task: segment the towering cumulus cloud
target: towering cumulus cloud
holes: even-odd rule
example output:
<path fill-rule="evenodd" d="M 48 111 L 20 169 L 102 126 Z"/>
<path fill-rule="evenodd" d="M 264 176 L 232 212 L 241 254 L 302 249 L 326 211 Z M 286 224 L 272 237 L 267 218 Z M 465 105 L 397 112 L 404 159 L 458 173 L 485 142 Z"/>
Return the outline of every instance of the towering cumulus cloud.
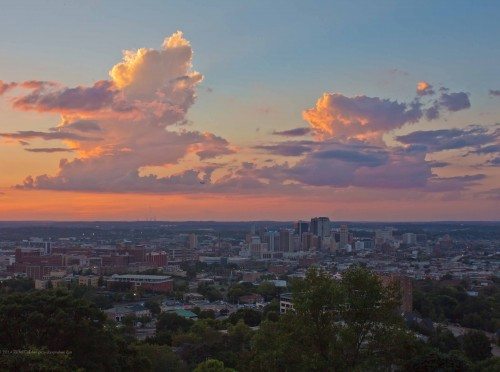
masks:
<path fill-rule="evenodd" d="M 336 93 L 325 93 L 317 102 L 314 108 L 304 111 L 303 116 L 305 120 L 309 122 L 316 133 L 323 137 L 354 138 L 363 139 L 361 138 L 379 137 L 385 132 L 398 128 L 407 123 L 417 122 L 422 116 L 421 104 L 417 101 L 407 104 L 380 98 L 363 96 L 349 97 Z"/>
<path fill-rule="evenodd" d="M 429 160 L 429 155 L 444 150 L 486 151 L 497 138 L 496 131 L 484 126 L 475 126 L 464 129 L 456 129 L 416 132 L 396 137 L 393 145 L 388 145 L 384 137 L 392 131 L 407 125 L 416 124 L 424 118 L 428 120 L 437 119 L 441 113 L 449 113 L 469 108 L 470 104 L 467 94 L 463 92 L 451 93 L 445 88 L 441 88 L 439 97 L 431 98 L 435 93 L 431 84 L 422 81 L 417 84 L 417 96 L 410 102 L 402 102 L 376 97 L 360 96 L 350 97 L 337 93 L 325 93 L 317 101 L 314 107 L 303 111 L 303 118 L 310 124 L 310 133 L 317 139 L 313 141 L 297 140 L 258 145 L 257 149 L 266 151 L 271 154 L 300 158 L 291 165 L 287 163 L 262 169 L 260 176 L 268 175 L 271 170 L 282 178 L 305 185 L 340 187 L 397 188 L 415 188 L 431 191 L 443 191 L 464 189 L 475 184 L 484 178 L 483 174 L 468 175 L 449 178 L 440 178 L 434 173 L 433 168 L 446 167 L 448 163 Z M 293 129 L 288 131 L 274 132 L 277 134 L 305 135 L 309 131 Z"/>
<path fill-rule="evenodd" d="M 213 134 L 181 129 L 174 124 L 183 124 L 186 120 L 186 114 L 196 99 L 196 88 L 204 77 L 192 69 L 192 48 L 180 31 L 165 39 L 161 49 L 157 50 L 144 48 L 134 51 L 125 51 L 121 62 L 112 67 L 109 74 L 110 80 L 99 81 L 89 87 L 66 88 L 56 83 L 47 82 L 1 83 L 2 94 L 15 88 L 29 91 L 11 98 L 15 109 L 43 112 L 59 112 L 62 118 L 60 124 L 46 132 L 30 132 L 2 133 L 3 137 L 26 141 L 33 138 L 48 140 L 61 139 L 78 154 L 73 160 L 61 159 L 58 174 L 28 177 L 20 187 L 71 190 L 168 192 L 174 190 L 197 188 L 213 167 L 205 166 L 202 161 L 233 152 L 226 140 Z M 167 168 L 176 164 L 191 153 L 199 158 L 199 168 L 175 173 L 162 177 L 152 174 L 141 174 L 149 167 L 159 166 Z M 44 149 L 30 149 L 31 152 L 48 152 Z"/>
<path fill-rule="evenodd" d="M 424 80 L 417 84 L 415 96 L 407 101 L 361 95 L 351 97 L 340 93 L 323 93 L 313 106 L 301 113 L 307 125 L 273 132 L 272 141 L 252 143 L 244 151 L 246 158 L 218 158 L 235 152 L 228 141 L 216 134 L 186 129 L 188 111 L 196 100 L 196 93 L 203 76 L 192 68 L 193 50 L 180 31 L 165 39 L 159 50 L 146 48 L 124 52 L 122 60 L 109 70 L 109 79 L 98 81 L 89 86 L 66 87 L 54 81 L 0 82 L 0 94 L 7 98 L 16 110 L 55 113 L 62 115 L 59 124 L 45 131 L 25 130 L 0 134 L 7 141 L 21 144 L 27 152 L 37 155 L 62 153 L 69 157 L 60 159 L 58 173 L 27 176 L 19 188 L 112 192 L 203 193 L 276 194 L 310 192 L 311 186 L 321 190 L 350 187 L 404 189 L 439 192 L 465 190 L 481 182 L 486 176 L 474 170 L 475 174 L 455 173 L 453 177 L 438 177 L 436 169 L 449 166 L 447 159 L 432 160 L 433 154 L 447 152 L 482 158 L 483 169 L 499 166 L 498 126 L 470 126 L 463 128 L 409 131 L 423 120 L 436 122 L 440 118 L 470 107 L 469 94 L 465 92 L 454 92 L 442 87 L 435 88 Z M 50 145 L 34 148 L 33 142 L 47 141 Z"/>

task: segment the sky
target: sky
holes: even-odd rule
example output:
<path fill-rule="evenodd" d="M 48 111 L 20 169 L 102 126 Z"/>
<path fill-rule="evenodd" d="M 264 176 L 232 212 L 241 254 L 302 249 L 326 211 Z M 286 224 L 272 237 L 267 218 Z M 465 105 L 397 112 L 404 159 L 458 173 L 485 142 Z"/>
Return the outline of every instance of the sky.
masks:
<path fill-rule="evenodd" d="M 68 1 L 40 0 L 5 3 L 0 17 L 0 220 L 293 220 L 322 214 L 334 220 L 382 221 L 500 220 L 500 22 L 500 3 L 496 1 L 251 1 Z"/>

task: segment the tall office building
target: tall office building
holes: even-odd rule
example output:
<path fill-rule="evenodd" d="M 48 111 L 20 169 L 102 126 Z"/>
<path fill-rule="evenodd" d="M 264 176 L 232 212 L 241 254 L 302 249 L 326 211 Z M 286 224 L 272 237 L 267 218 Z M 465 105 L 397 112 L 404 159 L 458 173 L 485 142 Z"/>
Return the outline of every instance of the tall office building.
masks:
<path fill-rule="evenodd" d="M 359 240 L 355 242 L 354 246 L 354 250 L 358 252 L 364 250 L 364 242 Z"/>
<path fill-rule="evenodd" d="M 387 227 L 381 230 L 380 229 L 375 231 L 375 237 L 378 242 L 382 242 L 383 243 L 387 242 L 391 242 L 394 240 L 393 235 L 393 228 L 389 227 Z"/>
<path fill-rule="evenodd" d="M 266 233 L 266 234 L 264 242 L 268 244 L 268 251 L 273 252 L 278 251 L 280 248 L 280 235 L 278 232 L 274 231 L 270 231 Z"/>
<path fill-rule="evenodd" d="M 300 237 L 302 237 L 303 234 L 307 232 L 309 232 L 309 222 L 299 220 L 294 223 L 294 233 Z"/>
<path fill-rule="evenodd" d="M 284 252 L 293 252 L 294 250 L 294 246 L 293 235 L 291 231 L 287 229 L 281 229 L 279 233 L 279 251 Z"/>
<path fill-rule="evenodd" d="M 193 233 L 190 233 L 188 237 L 188 248 L 191 249 L 197 249 L 198 246 L 197 235 Z"/>
<path fill-rule="evenodd" d="M 317 237 L 315 240 L 315 235 L 309 232 L 304 232 L 302 235 L 302 251 L 311 251 L 316 249 L 315 243 L 317 243 Z"/>
<path fill-rule="evenodd" d="M 339 247 L 340 249 L 344 249 L 347 245 L 349 240 L 349 235 L 348 226 L 345 224 L 344 224 L 340 226 L 340 232 Z"/>
<path fill-rule="evenodd" d="M 319 237 L 322 238 L 329 236 L 330 236 L 331 232 L 330 231 L 331 227 L 330 226 L 330 221 L 328 217 L 316 217 L 311 219 L 310 228 L 310 232 Z"/>
<path fill-rule="evenodd" d="M 417 235 L 413 233 L 406 233 L 402 235 L 402 241 L 404 244 L 411 245 L 415 245 L 417 242 Z"/>

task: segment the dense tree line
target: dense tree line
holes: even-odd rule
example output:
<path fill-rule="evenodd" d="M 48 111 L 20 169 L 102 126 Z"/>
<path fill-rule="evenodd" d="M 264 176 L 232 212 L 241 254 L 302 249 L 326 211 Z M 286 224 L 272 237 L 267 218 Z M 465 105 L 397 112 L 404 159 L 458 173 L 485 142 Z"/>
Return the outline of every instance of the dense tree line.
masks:
<path fill-rule="evenodd" d="M 100 300 L 93 296 L 86 296 L 77 290 L 59 290 L 34 291 L 23 285 L 9 285 L 9 291 L 2 291 L 0 298 L 0 349 L 4 351 L 0 358 L 0 370 L 39 371 L 71 371 L 75 370 L 106 371 L 374 371 L 491 371 L 500 369 L 499 359 L 492 357 L 489 341 L 482 332 L 471 333 L 457 339 L 447 329 L 439 329 L 431 333 L 427 342 L 420 341 L 405 324 L 399 313 L 400 291 L 396 285 L 383 286 L 377 276 L 365 269 L 357 267 L 345 272 L 341 280 L 333 280 L 325 272 L 310 270 L 305 279 L 293 282 L 294 310 L 280 316 L 278 301 L 271 302 L 262 312 L 251 309 L 241 309 L 224 320 L 216 320 L 214 313 L 195 309 L 199 317 L 197 321 L 186 319 L 173 313 L 160 313 L 159 304 L 154 300 L 148 301 L 146 306 L 157 316 L 156 336 L 142 341 L 135 340 L 133 323 L 125 321 L 121 328 L 107 319 L 95 303 Z"/>
<path fill-rule="evenodd" d="M 497 283 L 480 291 L 477 297 L 468 295 L 465 287 L 465 283 L 453 286 L 434 281 L 427 280 L 419 282 L 413 292 L 414 302 L 414 308 L 422 317 L 431 319 L 438 322 L 447 321 L 460 324 L 465 327 L 483 330 L 493 332 L 500 328 L 500 285 Z"/>

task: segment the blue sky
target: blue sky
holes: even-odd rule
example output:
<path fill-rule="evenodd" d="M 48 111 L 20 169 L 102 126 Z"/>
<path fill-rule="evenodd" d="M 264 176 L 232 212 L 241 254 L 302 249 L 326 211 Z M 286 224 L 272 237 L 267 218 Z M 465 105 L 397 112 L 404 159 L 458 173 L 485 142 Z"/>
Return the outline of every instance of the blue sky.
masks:
<path fill-rule="evenodd" d="M 499 80 L 498 61 L 500 57 L 499 26 L 500 3 L 493 1 L 277 1 L 188 1 L 182 2 L 160 1 L 58 1 L 46 0 L 13 2 L 3 7 L 0 16 L 0 32 L 1 72 L 16 78 L 28 74 L 53 75 L 70 83 L 90 82 L 105 77 L 105 72 L 119 58 L 121 49 L 132 49 L 145 46 L 157 47 L 163 38 L 178 29 L 182 30 L 194 46 L 196 55 L 195 66 L 206 75 L 207 84 L 238 91 L 253 81 L 283 85 L 308 82 L 308 88 L 323 91 L 332 83 L 350 88 L 352 79 L 367 78 L 362 88 L 369 89 L 379 70 L 397 68 L 432 81 L 452 81 L 463 87 L 480 91 L 490 82 Z"/>
<path fill-rule="evenodd" d="M 312 104 L 323 91 L 338 91 L 348 94 L 362 94 L 398 98 L 411 97 L 416 80 L 425 80 L 472 93 L 476 110 L 486 111 L 494 104 L 487 94 L 493 82 L 500 81 L 499 2 L 493 1 L 271 1 L 240 2 L 236 1 L 61 1 L 17 1 L 3 7 L 0 13 L 0 72 L 4 80 L 37 79 L 58 80 L 70 85 L 90 84 L 94 81 L 107 78 L 107 71 L 120 58 L 121 50 L 148 46 L 156 49 L 166 35 L 181 29 L 193 45 L 195 54 L 194 65 L 205 77 L 204 84 L 218 93 L 215 98 L 201 99 L 190 115 L 199 121 L 211 106 L 218 110 L 230 96 L 257 105 L 265 101 L 282 108 L 279 120 L 300 122 L 300 111 Z M 394 69 L 407 73 L 395 78 L 387 72 Z M 227 119 L 214 114 L 214 120 Z"/>

